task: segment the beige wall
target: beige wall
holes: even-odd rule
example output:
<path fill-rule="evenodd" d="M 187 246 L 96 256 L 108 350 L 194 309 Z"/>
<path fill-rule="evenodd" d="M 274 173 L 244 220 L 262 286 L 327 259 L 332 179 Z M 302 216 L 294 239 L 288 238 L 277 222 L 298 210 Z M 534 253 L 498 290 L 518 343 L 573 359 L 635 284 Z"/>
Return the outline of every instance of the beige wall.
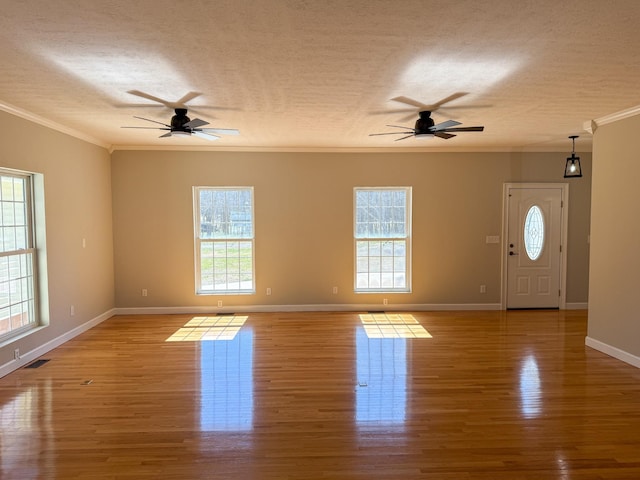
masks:
<path fill-rule="evenodd" d="M 625 357 L 625 353 L 634 357 L 625 359 L 640 366 L 640 316 L 636 303 L 640 281 L 640 257 L 638 253 L 640 234 L 640 223 L 638 219 L 640 204 L 638 189 L 640 176 L 640 140 L 637 133 L 640 129 L 640 115 L 599 127 L 594 134 L 593 199 L 591 238 L 591 250 L 588 342 L 596 343 L 596 347 L 620 357 Z"/>
<path fill-rule="evenodd" d="M 0 367 L 13 363 L 13 352 L 16 347 L 25 355 L 52 342 L 97 317 L 114 308 L 113 244 L 110 157 L 107 150 L 0 111 L 0 166 L 43 174 L 44 184 L 44 206 L 46 214 L 46 257 L 41 257 L 48 265 L 49 326 L 30 335 L 0 347 Z M 70 315 L 71 304 L 75 306 L 75 316 Z M 82 238 L 86 239 L 86 248 L 82 248 Z"/>
<path fill-rule="evenodd" d="M 484 243 L 487 235 L 501 235 L 502 215 L 502 187 L 504 182 L 566 182 L 562 177 L 566 152 L 556 153 L 247 153 L 152 151 L 129 151 L 112 153 L 116 304 L 120 308 L 153 307 L 212 307 L 221 299 L 225 308 L 237 306 L 382 305 L 382 298 L 388 298 L 390 305 L 457 305 L 500 304 L 500 245 Z M 192 190 L 192 186 L 255 186 L 257 295 L 196 296 L 194 292 Z M 413 291 L 409 294 L 353 294 L 352 187 L 388 185 L 413 186 Z M 588 301 L 588 244 L 590 196 L 590 154 L 580 154 L 585 168 L 585 178 L 570 180 L 570 191 L 567 303 L 580 303 Z M 487 285 L 487 294 L 478 293 L 481 284 Z M 338 295 L 332 295 L 332 286 L 339 287 Z M 148 297 L 141 297 L 142 288 L 148 289 Z M 272 288 L 272 296 L 264 294 L 267 287 Z"/>
<path fill-rule="evenodd" d="M 485 243 L 485 236 L 501 234 L 502 212 L 502 187 L 504 182 L 563 182 L 561 174 L 566 153 L 350 153 L 243 153 L 156 151 L 116 151 L 110 155 L 105 149 L 0 111 L 0 166 L 43 174 L 46 218 L 46 260 L 48 276 L 49 325 L 32 334 L 0 346 L 0 373 L 12 367 L 15 347 L 24 353 L 41 351 L 117 308 L 171 307 L 206 308 L 222 300 L 225 308 L 259 306 L 314 306 L 326 308 L 382 305 L 382 298 L 388 298 L 391 306 L 494 305 L 500 303 L 500 246 Z M 258 294 L 250 296 L 198 296 L 194 295 L 192 193 L 193 185 L 254 186 L 256 205 L 256 270 Z M 384 186 L 389 185 L 413 186 L 413 292 L 409 294 L 353 294 L 352 196 L 354 186 Z M 581 154 L 586 173 L 583 179 L 570 181 L 570 193 L 567 302 L 578 304 L 588 301 L 588 247 L 591 155 Z M 487 285 L 487 294 L 478 293 L 481 284 Z M 148 289 L 149 297 L 141 297 L 141 288 Z M 265 296 L 266 287 L 272 288 L 273 295 Z M 338 295 L 332 295 L 332 286 L 339 287 Z"/>

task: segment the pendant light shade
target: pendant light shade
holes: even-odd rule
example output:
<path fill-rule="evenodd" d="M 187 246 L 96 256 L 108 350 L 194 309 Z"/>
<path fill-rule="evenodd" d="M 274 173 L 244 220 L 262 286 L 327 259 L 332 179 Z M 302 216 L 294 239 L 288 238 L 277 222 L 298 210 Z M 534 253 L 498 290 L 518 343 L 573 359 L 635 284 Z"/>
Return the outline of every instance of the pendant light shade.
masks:
<path fill-rule="evenodd" d="M 574 135 L 569 137 L 573 142 L 572 152 L 570 157 L 567 157 L 566 163 L 565 167 L 564 178 L 573 178 L 582 177 L 582 173 L 580 161 L 580 157 L 575 155 L 575 140 L 579 136 Z"/>

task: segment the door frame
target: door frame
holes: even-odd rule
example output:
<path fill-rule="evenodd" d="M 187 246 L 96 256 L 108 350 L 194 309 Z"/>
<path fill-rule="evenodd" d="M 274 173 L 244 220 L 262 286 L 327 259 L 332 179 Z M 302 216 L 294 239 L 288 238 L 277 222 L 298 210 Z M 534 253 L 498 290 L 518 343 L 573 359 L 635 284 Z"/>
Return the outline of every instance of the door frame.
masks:
<path fill-rule="evenodd" d="M 513 188 L 529 188 L 534 189 L 557 188 L 561 190 L 561 216 L 560 241 L 561 249 L 559 263 L 560 276 L 559 283 L 560 288 L 559 307 L 560 311 L 566 309 L 567 246 L 568 230 L 568 215 L 569 183 L 503 183 L 503 206 L 501 254 L 501 310 L 507 310 L 507 291 L 508 285 L 507 268 L 509 218 L 509 191 Z"/>

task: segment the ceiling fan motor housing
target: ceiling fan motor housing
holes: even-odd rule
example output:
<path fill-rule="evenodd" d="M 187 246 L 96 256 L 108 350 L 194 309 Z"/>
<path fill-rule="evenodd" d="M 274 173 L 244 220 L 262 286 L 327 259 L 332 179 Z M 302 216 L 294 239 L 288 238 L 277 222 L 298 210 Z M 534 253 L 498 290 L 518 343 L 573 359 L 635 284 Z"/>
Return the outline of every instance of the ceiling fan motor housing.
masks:
<path fill-rule="evenodd" d="M 188 127 L 183 126 L 191 120 L 187 115 L 187 109 L 181 108 L 176 108 L 175 111 L 176 114 L 171 118 L 171 128 L 173 132 L 173 130 L 184 131 L 190 131 L 192 130 Z"/>
<path fill-rule="evenodd" d="M 416 121 L 414 129 L 417 135 L 422 134 L 429 134 L 433 132 L 429 129 L 434 126 L 434 121 L 431 117 L 431 111 L 422 111 L 419 113 L 420 117 Z"/>

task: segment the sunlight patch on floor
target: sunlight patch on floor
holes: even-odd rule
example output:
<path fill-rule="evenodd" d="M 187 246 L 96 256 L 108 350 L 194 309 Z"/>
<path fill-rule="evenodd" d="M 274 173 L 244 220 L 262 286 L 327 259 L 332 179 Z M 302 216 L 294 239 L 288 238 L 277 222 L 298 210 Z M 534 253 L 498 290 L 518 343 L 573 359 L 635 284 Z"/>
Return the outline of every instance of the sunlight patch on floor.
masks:
<path fill-rule="evenodd" d="M 423 327 L 419 323 L 412 314 L 383 313 L 360 314 L 360 319 L 369 338 L 432 338 L 431 334 Z"/>
<path fill-rule="evenodd" d="M 248 316 L 227 315 L 221 315 L 219 316 L 199 316 L 191 318 L 187 323 L 167 339 L 166 342 L 211 341 L 233 340 L 248 318 Z"/>

